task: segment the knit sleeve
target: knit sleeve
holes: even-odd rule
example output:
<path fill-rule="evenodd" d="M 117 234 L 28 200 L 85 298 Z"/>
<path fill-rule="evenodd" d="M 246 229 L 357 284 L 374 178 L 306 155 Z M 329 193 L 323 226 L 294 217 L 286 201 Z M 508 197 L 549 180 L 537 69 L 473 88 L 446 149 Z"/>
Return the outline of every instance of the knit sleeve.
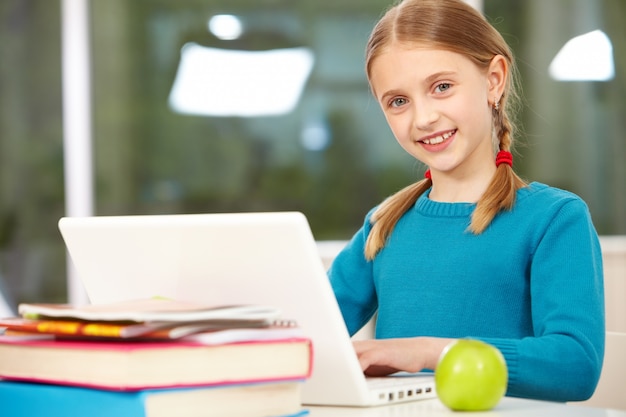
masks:
<path fill-rule="evenodd" d="M 365 243 L 370 230 L 370 212 L 366 218 L 364 224 L 337 256 L 331 265 L 328 274 L 331 284 L 350 335 L 354 334 L 364 326 L 374 314 L 378 306 L 372 272 L 372 262 L 366 261 L 364 253 Z"/>
<path fill-rule="evenodd" d="M 532 314 L 534 336 L 519 340 L 483 339 L 499 348 L 505 357 L 509 371 L 509 382 L 507 395 L 558 401 L 574 401 L 588 399 L 593 393 L 598 381 L 603 361 L 605 332 L 603 274 L 600 244 L 586 205 L 581 199 L 573 198 L 564 203 L 550 220 L 534 251 L 530 271 Z"/>

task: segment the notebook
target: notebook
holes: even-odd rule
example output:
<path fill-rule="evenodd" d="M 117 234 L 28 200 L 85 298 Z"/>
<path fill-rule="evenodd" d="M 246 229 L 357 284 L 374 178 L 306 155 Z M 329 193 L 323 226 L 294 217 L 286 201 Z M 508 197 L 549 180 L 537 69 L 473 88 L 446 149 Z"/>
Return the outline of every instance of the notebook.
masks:
<path fill-rule="evenodd" d="M 306 217 L 300 212 L 269 212 L 265 213 L 241 213 L 68 217 L 60 219 L 59 228 L 79 277 L 92 304 L 155 296 L 162 296 L 208 304 L 237 304 L 246 303 L 278 306 L 283 317 L 296 320 L 313 342 L 314 362 L 312 375 L 303 385 L 303 403 L 310 405 L 368 406 L 435 397 L 433 374 L 407 375 L 382 378 L 367 378 L 363 375 Z"/>

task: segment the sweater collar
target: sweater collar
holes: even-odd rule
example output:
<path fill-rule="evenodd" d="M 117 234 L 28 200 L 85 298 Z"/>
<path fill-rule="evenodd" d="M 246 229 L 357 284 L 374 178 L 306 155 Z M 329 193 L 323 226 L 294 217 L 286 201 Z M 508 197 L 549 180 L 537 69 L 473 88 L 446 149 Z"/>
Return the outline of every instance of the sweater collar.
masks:
<path fill-rule="evenodd" d="M 471 216 L 476 206 L 476 203 L 453 203 L 437 202 L 430 199 L 429 197 L 431 190 L 430 188 L 420 196 L 415 205 L 414 208 L 419 213 L 423 215 L 437 217 L 466 217 Z M 529 183 L 529 185 L 518 190 L 516 199 L 519 201 L 534 193 L 547 188 L 546 185 L 536 182 Z"/>
<path fill-rule="evenodd" d="M 429 189 L 419 197 L 415 205 L 415 209 L 421 214 L 428 216 L 447 217 L 466 217 L 471 216 L 476 206 L 476 203 L 453 203 L 437 202 L 430 199 L 429 197 L 431 189 Z"/>

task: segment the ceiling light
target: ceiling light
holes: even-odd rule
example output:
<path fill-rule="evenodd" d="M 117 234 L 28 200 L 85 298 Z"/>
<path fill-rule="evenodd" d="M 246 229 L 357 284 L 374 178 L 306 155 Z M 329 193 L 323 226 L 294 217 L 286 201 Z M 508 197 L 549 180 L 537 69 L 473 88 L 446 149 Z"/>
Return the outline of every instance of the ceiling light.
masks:
<path fill-rule="evenodd" d="M 241 21 L 237 16 L 224 14 L 222 15 L 214 15 L 208 22 L 208 29 L 213 35 L 222 40 L 232 40 L 237 39 L 243 34 L 243 25 Z"/>
<path fill-rule="evenodd" d="M 313 67 L 314 55 L 310 49 L 302 47 L 257 51 L 229 50 L 205 47 L 192 42 L 182 47 L 181 58 L 175 79 L 169 98 L 169 105 L 174 111 L 185 114 L 217 116 L 233 116 L 250 117 L 286 114 L 293 110 L 297 104 Z"/>
<path fill-rule="evenodd" d="M 568 41 L 555 56 L 549 67 L 549 73 L 552 78 L 559 81 L 608 81 L 614 78 L 614 71 L 613 50 L 611 42 L 607 35 L 599 29 L 591 32 L 575 37 Z"/>

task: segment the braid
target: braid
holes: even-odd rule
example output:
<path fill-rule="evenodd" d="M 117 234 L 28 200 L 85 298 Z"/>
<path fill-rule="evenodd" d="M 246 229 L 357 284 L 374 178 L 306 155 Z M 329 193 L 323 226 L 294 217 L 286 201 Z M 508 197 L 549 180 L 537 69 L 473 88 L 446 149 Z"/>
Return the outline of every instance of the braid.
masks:
<path fill-rule="evenodd" d="M 377 254 L 384 246 L 388 237 L 392 232 L 397 222 L 408 209 L 413 206 L 419 197 L 427 190 L 431 187 L 432 183 L 431 179 L 424 179 L 402 189 L 390 197 L 381 204 L 373 214 L 371 218 L 372 228 L 368 236 L 365 247 L 365 256 L 367 260 L 373 260 Z"/>
<path fill-rule="evenodd" d="M 500 164 L 497 168 L 494 176 L 487 189 L 483 195 L 479 200 L 473 214 L 469 228 L 474 234 L 480 234 L 487 228 L 495 216 L 502 210 L 511 210 L 515 202 L 516 192 L 519 188 L 525 187 L 526 183 L 516 174 L 511 166 L 507 164 Z M 498 150 L 510 151 L 512 143 L 512 125 L 506 113 L 505 108 L 500 111 L 493 109 L 494 117 L 494 133 L 498 139 Z"/>

